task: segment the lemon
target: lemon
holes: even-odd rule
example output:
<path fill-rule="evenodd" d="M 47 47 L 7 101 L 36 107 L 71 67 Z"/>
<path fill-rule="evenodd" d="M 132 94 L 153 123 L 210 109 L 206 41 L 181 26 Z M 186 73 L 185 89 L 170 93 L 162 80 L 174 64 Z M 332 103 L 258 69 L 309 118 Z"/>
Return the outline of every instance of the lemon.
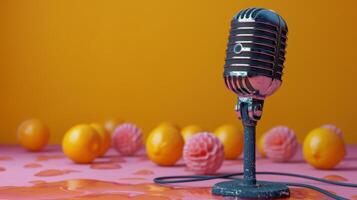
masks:
<path fill-rule="evenodd" d="M 259 138 L 257 148 L 258 146 L 258 151 L 261 157 L 264 158 L 266 157 L 266 154 L 264 149 L 265 135 L 265 134 L 263 135 Z"/>
<path fill-rule="evenodd" d="M 235 159 L 242 153 L 244 140 L 242 131 L 240 131 L 238 127 L 233 125 L 227 124 L 226 124 L 217 128 L 214 133 L 219 138 L 222 143 L 224 147 L 224 155 L 225 159 L 227 159 L 231 160 Z"/>
<path fill-rule="evenodd" d="M 304 157 L 307 162 L 314 167 L 318 169 L 331 169 L 335 167 L 344 157 L 346 153 L 345 147 L 343 139 L 336 134 L 332 131 L 326 128 L 316 128 L 309 133 L 306 137 L 303 143 L 303 151 Z"/>
<path fill-rule="evenodd" d="M 100 140 L 100 145 L 99 152 L 98 156 L 104 156 L 106 152 L 107 152 L 110 147 L 111 143 L 111 137 L 109 132 L 107 132 L 105 128 L 100 124 L 96 123 L 93 123 L 89 125 L 99 134 Z"/>
<path fill-rule="evenodd" d="M 174 165 L 177 161 L 181 158 L 183 149 L 184 142 L 183 138 L 177 128 L 168 125 L 164 125 L 156 128 L 150 133 L 146 141 L 146 148 L 148 157 L 155 163 L 159 165 L 168 166 Z"/>
<path fill-rule="evenodd" d="M 77 163 L 89 163 L 93 161 L 99 154 L 100 146 L 101 143 L 99 134 L 89 125 L 85 124 L 81 124 L 73 127 L 66 132 L 62 142 L 62 146 L 64 154 L 73 161 Z"/>
<path fill-rule="evenodd" d="M 195 134 L 199 132 L 205 131 L 199 126 L 197 125 L 191 125 L 184 127 L 181 131 L 181 133 L 183 137 L 185 142 L 187 142 L 188 139 Z"/>
<path fill-rule="evenodd" d="M 48 129 L 40 120 L 36 119 L 29 119 L 20 124 L 20 125 L 17 131 L 17 138 L 21 146 L 22 146 L 28 150 L 33 151 L 39 151 L 43 149 L 46 145 L 48 142 L 50 134 Z"/>

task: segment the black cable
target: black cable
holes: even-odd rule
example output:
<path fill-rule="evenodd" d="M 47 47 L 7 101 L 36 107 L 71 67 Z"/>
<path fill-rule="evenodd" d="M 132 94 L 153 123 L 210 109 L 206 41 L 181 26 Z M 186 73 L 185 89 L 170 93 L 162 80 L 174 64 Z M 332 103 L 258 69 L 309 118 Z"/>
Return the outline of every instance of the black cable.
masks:
<path fill-rule="evenodd" d="M 286 176 L 295 177 L 304 179 L 308 179 L 312 180 L 329 184 L 336 185 L 344 187 L 357 187 L 357 184 L 348 183 L 333 181 L 325 179 L 315 177 L 304 175 L 291 173 L 275 172 L 258 172 L 255 174 L 267 175 L 271 175 Z"/>
<path fill-rule="evenodd" d="M 236 179 L 230 177 L 243 175 L 243 173 L 233 173 L 235 174 L 216 175 L 201 175 L 183 176 L 170 176 L 160 177 L 154 178 L 154 182 L 160 184 L 180 183 L 187 182 L 192 182 L 210 180 L 223 178 L 221 179 Z"/>
<path fill-rule="evenodd" d="M 160 184 L 179 183 L 188 182 L 201 181 L 217 179 L 231 179 L 236 180 L 239 178 L 233 178 L 236 176 L 240 176 L 244 173 L 235 173 L 233 174 L 211 175 L 203 175 L 181 176 L 173 176 L 159 177 L 154 179 L 154 182 Z M 256 172 L 256 174 L 267 175 L 271 175 L 286 176 L 295 177 L 299 178 L 312 180 L 329 184 L 336 185 L 344 187 L 356 187 L 357 189 L 357 184 L 338 182 L 310 176 L 298 174 L 291 173 L 275 172 Z M 328 196 L 336 200 L 346 200 L 346 198 L 340 196 L 318 187 L 306 184 L 286 182 L 278 182 L 289 186 L 302 187 L 312 189 Z"/>
<path fill-rule="evenodd" d="M 318 187 L 306 184 L 299 183 L 283 182 L 278 182 L 280 183 L 287 184 L 285 185 L 291 186 L 307 188 L 317 191 L 332 198 L 336 200 L 348 200 L 348 199 L 338 195 L 332 193 L 328 191 Z"/>

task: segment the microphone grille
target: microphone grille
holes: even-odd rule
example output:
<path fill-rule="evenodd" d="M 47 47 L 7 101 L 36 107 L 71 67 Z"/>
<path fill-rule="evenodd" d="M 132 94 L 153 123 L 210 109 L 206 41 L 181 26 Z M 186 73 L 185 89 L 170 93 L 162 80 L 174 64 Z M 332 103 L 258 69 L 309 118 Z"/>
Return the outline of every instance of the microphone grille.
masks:
<path fill-rule="evenodd" d="M 232 19 L 230 33 L 226 54 L 225 70 L 224 75 L 229 76 L 231 72 L 245 72 L 247 76 L 266 76 L 275 79 L 281 80 L 285 60 L 287 35 L 288 29 L 285 21 L 277 14 L 273 11 L 261 8 L 250 8 L 239 11 Z"/>

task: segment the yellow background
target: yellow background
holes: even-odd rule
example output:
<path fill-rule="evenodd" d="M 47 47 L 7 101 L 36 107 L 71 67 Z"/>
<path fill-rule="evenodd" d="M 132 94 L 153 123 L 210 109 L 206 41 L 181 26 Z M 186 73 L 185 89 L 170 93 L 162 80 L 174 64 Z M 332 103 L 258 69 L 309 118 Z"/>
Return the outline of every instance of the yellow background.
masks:
<path fill-rule="evenodd" d="M 357 143 L 356 122 L 357 107 L 356 102 L 356 62 L 357 32 L 356 25 L 357 15 L 355 1 L 289 1 L 285 0 L 267 1 L 210 0 L 200 1 L 184 0 L 166 1 L 150 0 L 130 1 L 118 0 L 90 1 L 86 0 L 64 1 L 1 0 L 0 6 L 0 143 L 16 143 L 15 131 L 20 122 L 30 117 L 36 117 L 47 123 L 52 133 L 51 143 L 59 142 L 64 132 L 75 123 L 101 121 L 109 117 L 116 117 L 137 123 L 147 132 L 160 121 L 169 120 L 182 126 L 192 123 L 197 123 L 210 130 L 225 122 L 238 123 L 233 109 L 236 99 L 234 94 L 225 88 L 222 75 L 227 40 L 231 17 L 241 9 L 254 6 L 273 9 L 284 17 L 289 27 L 288 52 L 283 85 L 278 92 L 266 100 L 263 117 L 259 124 L 258 135 L 275 125 L 288 125 L 298 133 L 300 141 L 308 131 L 325 123 L 334 123 L 343 130 L 348 143 Z"/>

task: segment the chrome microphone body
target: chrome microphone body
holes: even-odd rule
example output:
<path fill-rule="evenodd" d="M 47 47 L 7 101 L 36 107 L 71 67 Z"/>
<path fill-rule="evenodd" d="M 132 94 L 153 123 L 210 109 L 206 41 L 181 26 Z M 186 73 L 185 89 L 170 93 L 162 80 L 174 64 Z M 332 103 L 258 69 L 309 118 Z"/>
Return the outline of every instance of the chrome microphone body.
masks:
<path fill-rule="evenodd" d="M 287 34 L 288 30 L 286 23 L 278 14 L 270 10 L 259 8 L 249 8 L 241 11 L 234 16 L 231 22 L 231 26 L 229 38 L 226 51 L 226 56 L 224 68 L 224 80 L 227 87 L 238 95 L 240 101 L 253 103 L 250 109 L 249 115 L 252 120 L 256 121 L 260 119 L 262 112 L 263 105 L 265 97 L 269 96 L 275 92 L 281 85 L 286 51 Z M 240 117 L 240 106 L 238 101 L 236 109 Z"/>

